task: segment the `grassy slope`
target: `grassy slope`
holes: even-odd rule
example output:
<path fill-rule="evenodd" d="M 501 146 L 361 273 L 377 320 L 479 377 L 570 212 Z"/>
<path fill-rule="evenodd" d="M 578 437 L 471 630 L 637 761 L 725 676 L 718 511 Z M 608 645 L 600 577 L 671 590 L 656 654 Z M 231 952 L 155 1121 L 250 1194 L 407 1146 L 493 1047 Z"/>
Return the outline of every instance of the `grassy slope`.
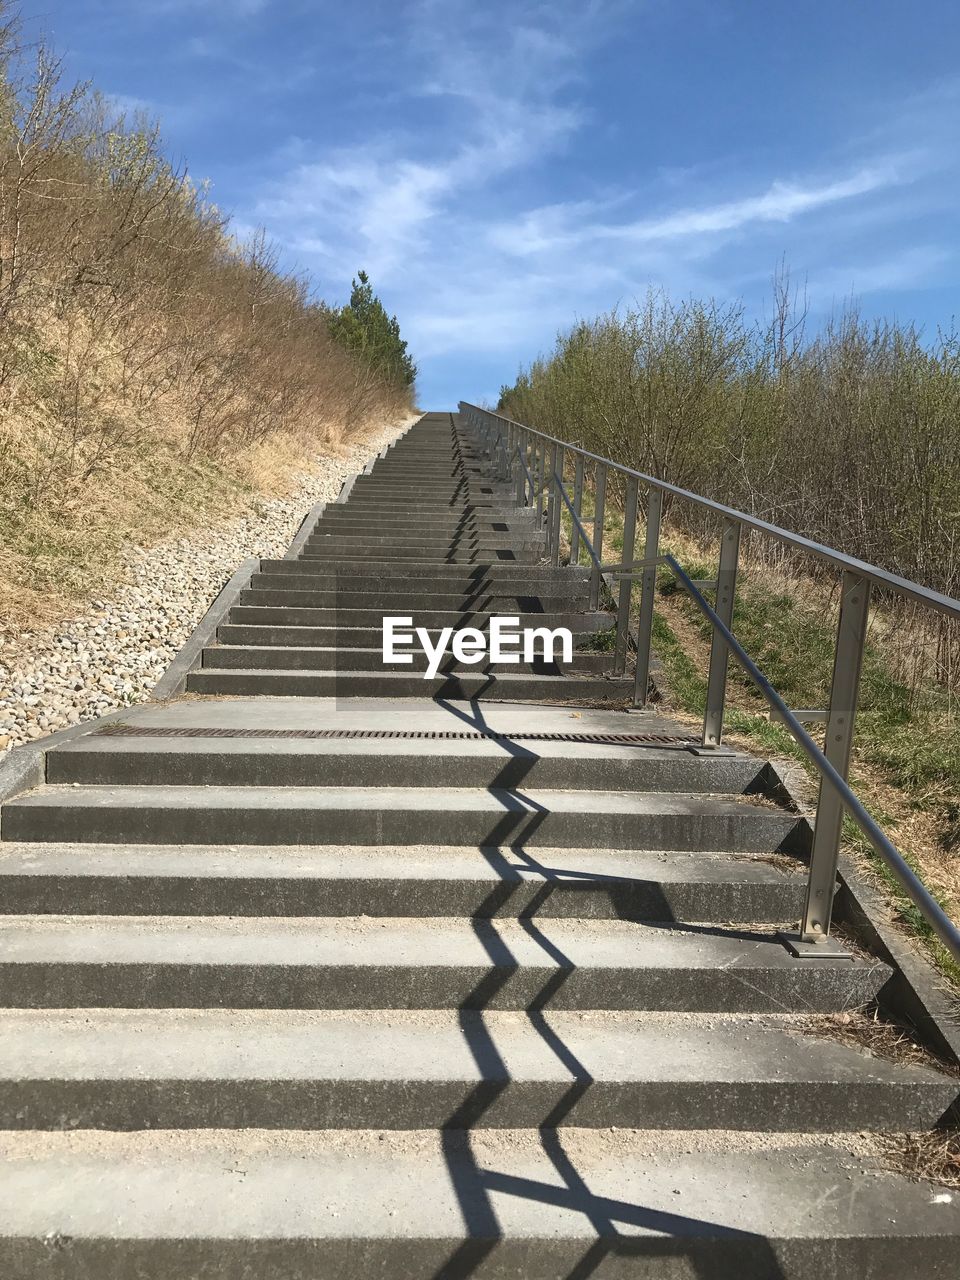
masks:
<path fill-rule="evenodd" d="M 126 544 L 147 544 L 191 530 L 212 518 L 220 519 L 255 509 L 258 496 L 278 496 L 288 491 L 296 473 L 308 470 L 313 456 L 337 450 L 333 439 L 281 436 L 222 460 L 199 458 L 187 461 L 178 453 L 176 439 L 165 439 L 158 433 L 110 462 L 98 482 L 85 488 L 79 500 L 68 506 L 18 513 L 17 518 L 0 519 L 3 562 L 0 566 L 0 614 L 5 628 L 14 630 L 63 617 L 79 602 L 103 590 L 115 579 Z"/>

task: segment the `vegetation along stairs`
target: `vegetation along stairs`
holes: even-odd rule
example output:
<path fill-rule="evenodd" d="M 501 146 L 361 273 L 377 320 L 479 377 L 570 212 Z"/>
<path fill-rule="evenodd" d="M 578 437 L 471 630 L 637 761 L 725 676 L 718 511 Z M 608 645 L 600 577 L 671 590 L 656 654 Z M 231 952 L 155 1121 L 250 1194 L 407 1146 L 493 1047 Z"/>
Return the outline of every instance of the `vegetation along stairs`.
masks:
<path fill-rule="evenodd" d="M 777 936 L 800 915 L 809 832 L 804 820 L 772 798 L 767 763 L 739 752 L 697 752 L 687 729 L 650 710 L 624 710 L 632 680 L 612 677 L 608 652 L 588 644 L 612 619 L 591 609 L 584 571 L 542 564 L 540 528 L 455 414 L 427 414 L 323 513 L 293 559 L 263 562 L 176 701 L 140 707 L 47 748 L 44 785 L 9 798 L 0 812 L 0 1142 L 0 1273 L 3 1277 L 530 1277 L 858 1277 L 955 1276 L 960 1215 L 953 1197 L 878 1164 L 872 1134 L 932 1129 L 958 1097 L 957 1075 L 932 1060 L 894 1061 L 830 1036 L 822 1017 L 870 1004 L 891 976 L 888 966 L 859 949 L 819 960 L 796 958 Z M 448 657 L 434 678 L 381 660 L 383 615 L 409 616 L 432 632 L 517 615 L 526 626 L 568 626 L 582 643 L 570 662 L 469 665 Z"/>

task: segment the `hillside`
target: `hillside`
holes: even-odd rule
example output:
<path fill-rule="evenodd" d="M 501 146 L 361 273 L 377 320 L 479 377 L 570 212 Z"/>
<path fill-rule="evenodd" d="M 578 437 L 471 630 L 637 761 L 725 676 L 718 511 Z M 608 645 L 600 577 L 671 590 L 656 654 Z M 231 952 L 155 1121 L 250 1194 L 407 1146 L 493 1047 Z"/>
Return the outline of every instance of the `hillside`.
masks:
<path fill-rule="evenodd" d="M 0 631 L 59 617 L 110 579 L 128 542 L 148 543 L 247 508 L 258 495 L 282 495 L 315 457 L 410 409 L 414 367 L 358 340 L 350 309 L 336 310 L 316 298 L 311 281 L 288 274 L 261 234 L 241 243 L 206 188 L 169 159 L 156 123 L 117 110 L 91 86 L 65 84 L 57 58 L 45 47 L 23 48 L 15 12 L 3 5 L 0 33 L 0 535 Z M 404 348 L 394 319 L 389 339 Z"/>

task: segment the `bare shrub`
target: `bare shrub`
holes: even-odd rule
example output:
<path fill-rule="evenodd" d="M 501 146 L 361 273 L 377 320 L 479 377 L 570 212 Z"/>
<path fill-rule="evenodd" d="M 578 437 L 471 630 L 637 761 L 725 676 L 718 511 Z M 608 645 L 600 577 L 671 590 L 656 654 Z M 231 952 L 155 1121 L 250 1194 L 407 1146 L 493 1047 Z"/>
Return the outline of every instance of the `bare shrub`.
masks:
<path fill-rule="evenodd" d="M 410 389 L 389 382 L 330 337 L 330 311 L 311 295 L 309 282 L 286 273 L 262 233 L 240 244 L 203 186 L 166 158 L 157 123 L 118 111 L 87 86 L 64 84 L 60 62 L 46 46 L 21 47 L 16 13 L 0 0 L 0 525 L 11 563 L 29 563 L 40 528 L 46 541 L 95 510 L 105 518 L 104 486 L 122 487 L 133 474 L 146 487 L 168 482 L 171 469 L 234 466 L 242 454 L 275 437 L 293 434 L 308 450 L 363 427 L 372 417 L 410 408 Z"/>

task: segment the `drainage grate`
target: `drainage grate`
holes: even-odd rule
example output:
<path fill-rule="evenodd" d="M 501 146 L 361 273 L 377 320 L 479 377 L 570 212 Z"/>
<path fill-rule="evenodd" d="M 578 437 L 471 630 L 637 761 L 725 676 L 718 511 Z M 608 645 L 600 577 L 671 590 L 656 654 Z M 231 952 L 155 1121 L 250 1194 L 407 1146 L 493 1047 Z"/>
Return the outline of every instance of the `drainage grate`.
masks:
<path fill-rule="evenodd" d="M 548 741 L 608 745 L 661 745 L 686 746 L 700 742 L 699 738 L 661 734 L 645 733 L 621 734 L 538 732 L 500 733 L 492 731 L 336 729 L 265 729 L 152 727 L 118 724 L 111 724 L 98 729 L 93 736 L 117 736 L 171 738 L 289 739 L 298 740 L 361 739 L 452 740 Z"/>

